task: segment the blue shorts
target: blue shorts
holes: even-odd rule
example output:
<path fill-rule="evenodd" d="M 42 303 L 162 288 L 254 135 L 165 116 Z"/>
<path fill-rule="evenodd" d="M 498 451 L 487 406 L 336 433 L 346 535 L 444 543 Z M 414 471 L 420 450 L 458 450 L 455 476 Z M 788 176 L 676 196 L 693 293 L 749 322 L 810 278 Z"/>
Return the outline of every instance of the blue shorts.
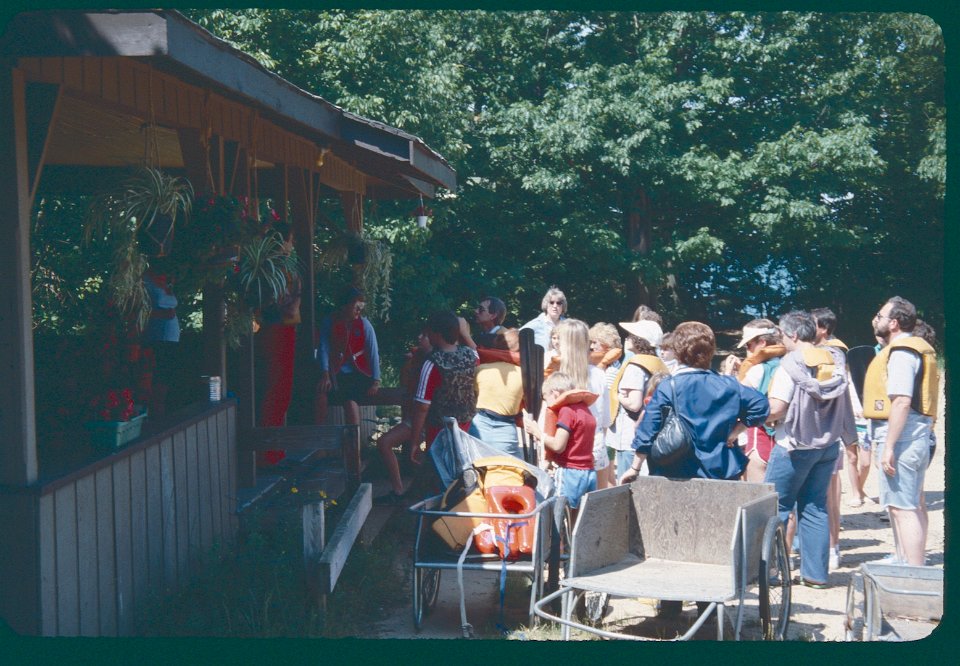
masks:
<path fill-rule="evenodd" d="M 881 471 L 878 482 L 880 503 L 883 508 L 891 507 L 907 510 L 917 510 L 920 506 L 920 495 L 923 488 L 925 473 L 929 463 L 930 449 L 930 437 L 925 433 L 920 437 L 910 440 L 900 439 L 895 445 L 895 474 L 891 477 Z M 877 454 L 881 460 L 887 441 L 879 441 Z"/>
<path fill-rule="evenodd" d="M 574 509 L 578 508 L 580 500 L 584 494 L 596 490 L 597 486 L 596 470 L 575 469 L 559 467 L 556 472 L 554 480 L 557 488 L 557 494 L 567 499 L 569 506 Z"/>

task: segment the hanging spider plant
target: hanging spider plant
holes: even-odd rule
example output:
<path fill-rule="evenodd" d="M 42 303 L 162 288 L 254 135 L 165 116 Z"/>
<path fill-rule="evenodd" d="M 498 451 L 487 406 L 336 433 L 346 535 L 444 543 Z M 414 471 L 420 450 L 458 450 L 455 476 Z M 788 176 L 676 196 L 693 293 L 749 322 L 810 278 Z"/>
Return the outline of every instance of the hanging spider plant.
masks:
<path fill-rule="evenodd" d="M 240 252 L 238 277 L 240 293 L 249 304 L 259 308 L 278 301 L 286 292 L 288 281 L 292 276 L 299 274 L 299 262 L 294 249 L 285 244 L 279 233 L 269 233 L 242 245 Z"/>
<path fill-rule="evenodd" d="M 179 216 L 188 217 L 192 208 L 193 188 L 187 179 L 170 175 L 151 167 L 141 167 L 119 183 L 117 187 L 97 195 L 88 207 L 84 225 L 84 241 L 90 244 L 94 239 L 109 240 L 113 245 L 113 264 L 109 284 L 114 300 L 121 311 L 143 327 L 151 309 L 150 299 L 142 283 L 144 272 L 150 263 L 140 243 L 145 242 L 157 246 L 148 248 L 151 254 L 162 256 L 168 252 Z"/>

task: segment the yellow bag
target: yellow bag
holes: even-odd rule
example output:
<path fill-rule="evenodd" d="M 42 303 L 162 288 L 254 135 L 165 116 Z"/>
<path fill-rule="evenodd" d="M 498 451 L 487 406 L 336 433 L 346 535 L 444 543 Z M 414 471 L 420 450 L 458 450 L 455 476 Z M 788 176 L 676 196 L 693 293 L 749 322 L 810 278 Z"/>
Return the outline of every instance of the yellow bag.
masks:
<path fill-rule="evenodd" d="M 493 486 L 524 486 L 535 482 L 535 478 L 523 468 L 523 462 L 513 456 L 503 455 L 476 459 L 472 466 L 451 483 L 446 490 L 441 501 L 440 510 L 459 513 L 489 513 L 485 488 Z M 462 550 L 470 539 L 474 528 L 485 521 L 481 518 L 440 516 L 432 525 L 433 531 L 453 550 Z"/>

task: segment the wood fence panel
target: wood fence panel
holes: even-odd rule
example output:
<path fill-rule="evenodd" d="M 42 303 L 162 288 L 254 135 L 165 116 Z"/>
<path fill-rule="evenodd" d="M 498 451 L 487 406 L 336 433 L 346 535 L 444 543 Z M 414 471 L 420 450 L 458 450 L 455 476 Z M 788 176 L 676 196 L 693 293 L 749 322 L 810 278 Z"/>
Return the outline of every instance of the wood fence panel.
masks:
<path fill-rule="evenodd" d="M 227 482 L 227 491 L 222 500 L 223 513 L 228 517 L 228 527 L 227 536 L 231 540 L 237 529 L 237 517 L 236 513 L 237 503 L 237 446 L 236 417 L 237 411 L 235 406 L 229 409 L 228 428 L 228 444 L 227 459 L 225 467 L 228 475 Z"/>
<path fill-rule="evenodd" d="M 99 629 L 99 619 L 98 606 L 99 602 L 98 585 L 96 503 L 95 480 L 93 476 L 86 476 L 76 481 L 77 551 L 79 586 L 80 634 L 84 636 L 97 636 Z"/>
<path fill-rule="evenodd" d="M 198 426 L 194 424 L 187 429 L 185 435 L 186 450 L 187 496 L 188 548 L 191 565 L 199 560 L 202 553 L 200 535 L 200 506 L 198 466 L 197 433 Z"/>
<path fill-rule="evenodd" d="M 158 592 L 163 587 L 163 528 L 162 491 L 160 475 L 160 447 L 150 447 L 146 452 L 145 466 L 146 472 L 147 545 L 148 594 Z"/>
<path fill-rule="evenodd" d="M 211 441 L 209 454 L 210 458 L 210 508 L 212 520 L 212 527 L 215 541 L 220 541 L 223 533 L 223 518 L 221 510 L 222 500 L 221 474 L 222 470 L 222 445 L 227 432 L 226 423 L 226 412 L 220 412 L 211 423 L 216 434 L 215 439 Z"/>
<path fill-rule="evenodd" d="M 204 552 L 208 551 L 212 544 L 213 538 L 211 509 L 210 505 L 211 499 L 209 452 L 211 438 L 209 420 L 198 423 L 198 477 L 200 504 L 200 523 L 201 545 Z"/>
<path fill-rule="evenodd" d="M 54 498 L 56 539 L 55 539 L 57 591 L 57 636 L 75 636 L 79 634 L 79 594 L 77 560 L 77 535 L 76 490 L 74 484 L 68 484 L 56 492 Z"/>
<path fill-rule="evenodd" d="M 177 539 L 176 558 L 178 576 L 186 580 L 184 574 L 187 570 L 188 560 L 188 518 L 187 495 L 186 446 L 184 433 L 182 431 L 174 434 L 172 439 L 173 445 L 173 460 L 174 468 L 176 541 Z"/>
<path fill-rule="evenodd" d="M 132 605 L 134 597 L 133 550 L 133 537 L 135 529 L 132 522 L 133 499 L 131 495 L 131 458 L 124 458 L 113 464 L 113 507 L 115 531 L 116 593 L 116 634 L 128 637 L 133 631 Z M 145 536 L 145 531 L 140 529 L 136 530 Z"/>
<path fill-rule="evenodd" d="M 56 536 L 54 495 L 50 494 L 40 497 L 38 515 L 40 532 L 38 538 L 40 544 L 39 555 L 39 572 L 41 583 L 40 593 L 41 623 L 41 636 L 55 636 L 57 632 L 57 592 L 58 588 L 57 581 Z"/>
<path fill-rule="evenodd" d="M 130 604 L 137 604 L 148 595 L 150 584 L 149 536 L 150 528 L 148 517 L 149 494 L 148 490 L 146 464 L 147 457 L 145 451 L 139 451 L 130 457 L 130 516 L 131 538 L 131 560 L 133 595 Z"/>
<path fill-rule="evenodd" d="M 117 578 L 116 541 L 117 527 L 114 521 L 113 467 L 106 467 L 97 471 L 95 477 L 96 501 L 96 553 L 98 572 L 98 588 L 99 636 L 115 636 L 117 632 Z"/>
<path fill-rule="evenodd" d="M 159 448 L 162 516 L 162 536 L 163 546 L 161 551 L 162 555 L 163 583 L 165 587 L 172 588 L 177 584 L 176 507 L 174 481 L 173 456 L 173 446 L 171 437 L 162 441 Z"/>

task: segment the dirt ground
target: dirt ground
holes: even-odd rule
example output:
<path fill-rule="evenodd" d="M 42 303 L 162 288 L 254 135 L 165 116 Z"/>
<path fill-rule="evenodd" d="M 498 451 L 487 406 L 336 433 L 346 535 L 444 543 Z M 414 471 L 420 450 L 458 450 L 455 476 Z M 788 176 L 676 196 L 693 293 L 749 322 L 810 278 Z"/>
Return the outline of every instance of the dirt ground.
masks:
<path fill-rule="evenodd" d="M 844 623 L 847 586 L 852 574 L 863 563 L 879 559 L 894 551 L 893 534 L 885 513 L 873 500 L 856 509 L 847 504 L 851 496 L 844 487 L 841 510 L 840 546 L 842 558 L 840 566 L 829 574 L 829 589 L 817 590 L 796 585 L 792 586 L 793 604 L 787 639 L 806 641 L 844 641 Z M 395 609 L 390 620 L 369 628 L 368 638 L 459 638 L 463 636 L 460 612 L 460 595 L 455 572 L 443 572 L 438 602 L 426 619 L 420 632 L 414 630 L 410 604 Z M 477 637 L 494 637 L 501 635 L 499 577 L 492 572 L 464 572 L 464 581 L 467 619 Z M 925 493 L 929 516 L 928 564 L 940 567 L 944 564 L 944 533 L 945 441 L 942 417 L 936 427 L 938 448 L 926 476 Z M 508 584 L 502 624 L 512 630 L 506 635 L 514 639 L 556 639 L 559 634 L 549 627 L 528 629 L 526 618 L 527 597 L 522 581 L 511 578 Z M 613 600 L 604 620 L 605 625 L 653 623 L 654 609 L 652 600 Z M 743 639 L 756 639 L 760 636 L 756 590 L 754 586 L 747 597 L 743 628 Z M 660 624 L 656 631 L 668 636 L 686 630 L 696 614 L 696 606 L 685 607 L 682 620 L 674 627 Z M 398 549 L 397 566 L 402 575 L 408 576 L 412 550 Z M 877 499 L 877 470 L 873 468 L 867 482 L 868 496 Z M 715 628 L 703 628 L 696 638 L 715 639 Z M 917 628 L 921 636 L 932 624 L 920 623 Z M 944 414 L 944 397 L 941 389 L 940 414 Z M 731 635 L 728 624 L 725 636 Z"/>

